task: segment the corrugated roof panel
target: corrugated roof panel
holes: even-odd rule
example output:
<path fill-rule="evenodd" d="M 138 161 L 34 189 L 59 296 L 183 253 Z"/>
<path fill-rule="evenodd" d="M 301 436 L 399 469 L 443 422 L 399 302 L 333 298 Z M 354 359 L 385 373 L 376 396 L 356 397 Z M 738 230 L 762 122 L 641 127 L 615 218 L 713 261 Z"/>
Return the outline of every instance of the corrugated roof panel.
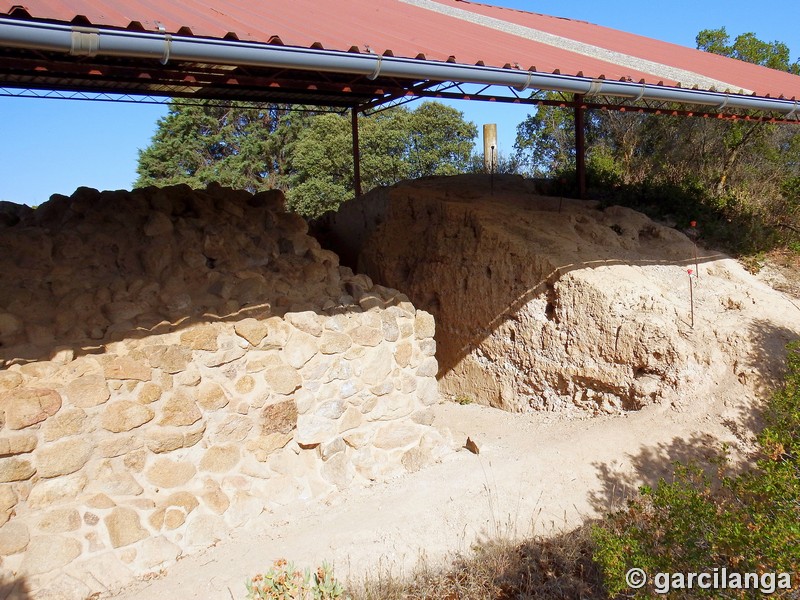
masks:
<path fill-rule="evenodd" d="M 435 0 L 441 4 L 462 8 L 488 17 L 492 17 L 557 35 L 595 45 L 614 51 L 657 62 L 725 81 L 729 81 L 739 87 L 751 90 L 760 95 L 771 95 L 800 96 L 800 77 L 791 74 L 763 67 L 670 43 L 581 21 L 554 17 L 460 0 Z M 777 88 L 784 91 L 776 94 Z"/>
<path fill-rule="evenodd" d="M 68 22 L 83 14 L 94 26 L 125 28 L 136 21 L 149 31 L 157 31 L 160 24 L 170 33 L 180 33 L 220 39 L 233 31 L 240 40 L 267 43 L 276 37 L 289 46 L 310 47 L 316 43 L 329 50 L 349 51 L 352 47 L 381 54 L 388 50 L 395 56 L 413 58 L 421 54 L 429 60 L 445 61 L 453 55 L 458 63 L 473 65 L 480 62 L 490 66 L 518 65 L 523 71 L 534 65 L 538 71 L 630 80 L 708 88 L 754 91 L 760 95 L 800 97 L 800 77 L 584 22 L 457 0 L 298 0 L 228 0 L 224 3 L 201 0 L 170 2 L 151 0 L 24 0 L 23 8 L 35 19 Z M 18 0 L 0 0 L 0 14 L 12 14 Z"/>

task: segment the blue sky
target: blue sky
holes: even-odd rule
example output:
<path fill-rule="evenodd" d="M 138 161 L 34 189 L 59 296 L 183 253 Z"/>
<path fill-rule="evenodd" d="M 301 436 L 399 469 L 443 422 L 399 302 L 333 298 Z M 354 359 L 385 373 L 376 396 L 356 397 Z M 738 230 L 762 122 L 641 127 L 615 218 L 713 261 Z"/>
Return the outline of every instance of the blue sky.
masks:
<path fill-rule="evenodd" d="M 157 119 L 167 112 L 165 106 L 79 101 L 0 98 L 0 199 L 33 205 L 46 201 L 52 193 L 70 194 L 80 185 L 104 189 L 129 188 L 135 179 L 138 150 L 147 146 L 155 130 Z M 790 47 L 792 61 L 800 58 L 800 4 L 794 0 L 764 0 L 756 5 L 735 0 L 726 4 L 674 0 L 660 5 L 638 1 L 541 0 L 537 1 L 502 0 L 487 3 L 586 21 L 691 47 L 695 45 L 695 36 L 701 29 L 725 27 L 731 36 L 749 32 L 766 41 L 782 41 Z M 516 125 L 528 114 L 529 108 L 473 102 L 455 102 L 455 106 L 480 128 L 483 123 L 498 123 L 500 152 L 512 152 Z"/>

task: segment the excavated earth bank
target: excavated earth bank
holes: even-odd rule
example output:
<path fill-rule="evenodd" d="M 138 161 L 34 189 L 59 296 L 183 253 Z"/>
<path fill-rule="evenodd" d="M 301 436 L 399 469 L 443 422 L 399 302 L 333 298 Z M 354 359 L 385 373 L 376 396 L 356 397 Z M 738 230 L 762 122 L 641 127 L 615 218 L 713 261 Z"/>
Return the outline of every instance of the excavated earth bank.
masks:
<path fill-rule="evenodd" d="M 532 183 L 517 177 L 495 177 L 463 176 L 405 182 L 352 201 L 318 225 L 320 236 L 378 282 L 405 291 L 416 305 L 435 315 L 440 389 L 449 396 L 514 411 L 542 410 L 566 412 L 619 413 L 658 403 L 686 404 L 690 411 L 693 399 L 723 393 L 732 399 L 753 399 L 780 375 L 784 343 L 797 336 L 799 312 L 790 305 L 775 306 L 774 291 L 758 282 L 730 257 L 697 247 L 697 267 L 693 240 L 678 231 L 655 223 L 641 213 L 617 206 L 601 209 L 596 203 L 537 196 Z"/>

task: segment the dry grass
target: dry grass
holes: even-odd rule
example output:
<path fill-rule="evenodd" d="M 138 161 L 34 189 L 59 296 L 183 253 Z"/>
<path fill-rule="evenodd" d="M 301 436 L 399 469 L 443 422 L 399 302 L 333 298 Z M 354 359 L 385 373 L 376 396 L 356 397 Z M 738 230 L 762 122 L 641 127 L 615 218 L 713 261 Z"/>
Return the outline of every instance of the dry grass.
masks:
<path fill-rule="evenodd" d="M 592 560 L 592 547 L 589 526 L 585 525 L 577 530 L 553 537 L 532 539 L 521 543 L 498 539 L 475 548 L 467 555 L 456 555 L 448 568 L 435 568 L 421 560 L 411 577 L 397 577 L 388 570 L 375 574 L 363 581 L 348 584 L 348 592 L 354 600 L 521 600 L 532 599 L 553 600 L 600 599 L 608 597 L 604 592 L 599 571 Z"/>

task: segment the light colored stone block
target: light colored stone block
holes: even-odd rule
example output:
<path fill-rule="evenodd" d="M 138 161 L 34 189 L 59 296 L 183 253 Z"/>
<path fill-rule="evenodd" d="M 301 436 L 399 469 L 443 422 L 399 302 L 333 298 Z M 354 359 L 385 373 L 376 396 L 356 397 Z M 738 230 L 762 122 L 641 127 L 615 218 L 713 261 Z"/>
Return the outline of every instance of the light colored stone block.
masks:
<path fill-rule="evenodd" d="M 30 534 L 27 525 L 22 521 L 15 519 L 0 527 L 0 555 L 7 556 L 19 553 L 25 551 L 30 541 Z"/>
<path fill-rule="evenodd" d="M 324 354 L 336 354 L 343 353 L 354 343 L 348 335 L 331 331 L 325 331 L 322 335 L 319 341 L 319 351 Z"/>
<path fill-rule="evenodd" d="M 45 422 L 42 428 L 43 436 L 45 442 L 51 442 L 64 437 L 76 435 L 83 432 L 87 417 L 87 413 L 83 409 L 77 408 L 64 408 Z"/>
<path fill-rule="evenodd" d="M 30 453 L 36 448 L 38 441 L 37 437 L 32 433 L 21 433 L 19 434 L 13 434 L 6 436 L 0 437 L 0 456 L 10 456 Z"/>
<path fill-rule="evenodd" d="M 246 438 L 254 426 L 253 420 L 247 416 L 239 415 L 228 415 L 224 420 L 217 425 L 211 434 L 209 440 L 214 443 L 241 442 Z"/>
<path fill-rule="evenodd" d="M 157 424 L 164 426 L 188 426 L 194 424 L 202 418 L 202 414 L 194 400 L 188 392 L 184 389 L 176 389 L 169 397 L 162 402 L 160 409 L 160 416 Z"/>
<path fill-rule="evenodd" d="M 41 480 L 35 483 L 32 488 L 27 500 L 27 507 L 30 511 L 49 507 L 55 504 L 62 502 L 66 499 L 70 499 L 78 497 L 84 490 L 88 482 L 86 474 L 82 472 L 78 472 L 70 475 L 59 477 L 47 480 Z"/>
<path fill-rule="evenodd" d="M 106 406 L 101 418 L 100 423 L 103 428 L 114 433 L 118 433 L 132 430 L 150 421 L 154 418 L 154 411 L 147 406 L 128 400 L 120 400 L 113 402 Z"/>
<path fill-rule="evenodd" d="M 329 441 L 335 438 L 339 432 L 339 426 L 338 422 L 315 414 L 304 414 L 298 416 L 297 423 L 297 431 L 295 435 L 296 441 L 302 445 L 313 445 Z"/>
<path fill-rule="evenodd" d="M 54 390 L 50 389 L 28 388 L 18 388 L 11 391 L 0 393 L 0 409 L 5 415 L 5 423 L 8 428 L 14 430 L 20 430 L 40 422 L 55 414 L 62 406 L 61 396 Z"/>
<path fill-rule="evenodd" d="M 286 395 L 290 394 L 300 387 L 302 383 L 301 377 L 296 370 L 291 369 L 284 367 L 274 367 L 264 371 L 264 377 L 272 390 L 277 394 Z"/>
<path fill-rule="evenodd" d="M 78 511 L 73 508 L 64 508 L 50 511 L 43 516 L 38 522 L 37 526 L 39 530 L 45 533 L 62 533 L 74 531 L 80 528 L 82 520 Z"/>
<path fill-rule="evenodd" d="M 199 387 L 198 394 L 198 403 L 204 410 L 211 411 L 218 410 L 227 406 L 230 400 L 223 388 L 219 384 L 212 382 L 202 382 Z"/>
<path fill-rule="evenodd" d="M 36 470 L 31 461 L 23 458 L 13 456 L 0 458 L 0 483 L 23 481 L 31 478 L 34 474 Z"/>
<path fill-rule="evenodd" d="M 19 568 L 19 572 L 28 576 L 49 573 L 65 566 L 77 558 L 81 553 L 81 544 L 76 539 L 62 536 L 40 536 L 31 538 Z"/>
<path fill-rule="evenodd" d="M 187 483 L 196 474 L 196 468 L 191 462 L 185 461 L 177 461 L 167 458 L 158 458 L 146 472 L 146 479 L 153 485 L 164 488 L 173 488 L 181 486 Z"/>
<path fill-rule="evenodd" d="M 106 379 L 149 381 L 152 375 L 150 366 L 142 361 L 136 360 L 130 356 L 112 356 L 104 357 L 101 361 L 103 368 L 103 373 Z"/>
<path fill-rule="evenodd" d="M 141 526 L 138 513 L 134 510 L 130 508 L 120 507 L 115 507 L 103 520 L 106 526 L 111 544 L 113 548 L 118 548 L 132 544 L 148 537 L 148 531 Z"/>
<path fill-rule="evenodd" d="M 139 549 L 137 562 L 144 568 L 148 570 L 163 568 L 172 564 L 181 556 L 182 552 L 181 547 L 170 541 L 165 536 L 149 537 L 143 541 Z"/>
<path fill-rule="evenodd" d="M 287 364 L 294 369 L 299 369 L 305 365 L 318 351 L 318 340 L 313 336 L 301 331 L 293 331 L 283 349 L 283 357 Z"/>
<path fill-rule="evenodd" d="M 37 470 L 38 475 L 44 478 L 49 478 L 71 474 L 82 468 L 90 458 L 94 447 L 83 438 L 76 437 L 63 440 L 41 448 L 36 452 Z"/>
<path fill-rule="evenodd" d="M 235 332 L 249 342 L 251 346 L 257 347 L 264 339 L 267 335 L 269 328 L 265 322 L 252 318 L 246 318 L 235 323 L 234 326 Z"/>
<path fill-rule="evenodd" d="M 181 333 L 180 340 L 182 345 L 195 350 L 214 352 L 218 351 L 218 332 L 215 326 L 209 324 L 207 325 L 200 325 L 189 328 Z"/>
<path fill-rule="evenodd" d="M 217 473 L 224 473 L 232 470 L 238 462 L 240 458 L 240 452 L 238 446 L 234 445 L 228 445 L 226 446 L 215 446 L 208 449 L 201 460 L 199 467 L 201 471 L 209 471 Z"/>

